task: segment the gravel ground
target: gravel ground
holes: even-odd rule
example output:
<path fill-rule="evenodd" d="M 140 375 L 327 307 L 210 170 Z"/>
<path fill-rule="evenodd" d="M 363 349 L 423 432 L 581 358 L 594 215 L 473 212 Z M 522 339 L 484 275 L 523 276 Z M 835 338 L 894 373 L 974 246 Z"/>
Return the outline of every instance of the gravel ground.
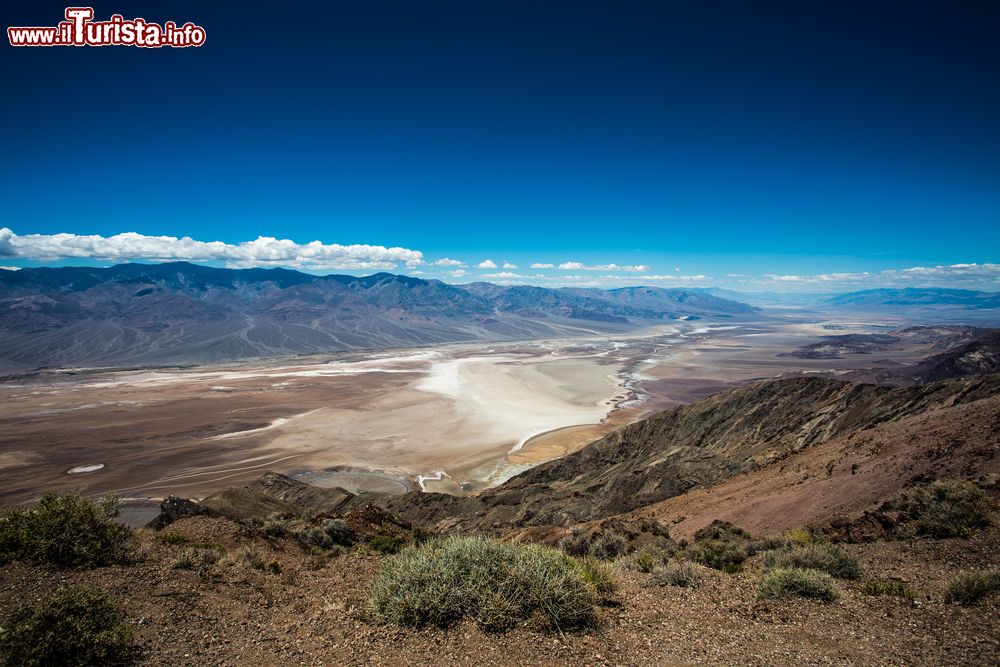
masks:
<path fill-rule="evenodd" d="M 382 557 L 352 553 L 320 563 L 312 560 L 291 542 L 272 544 L 246 534 L 227 520 L 200 517 L 183 520 L 167 529 L 192 541 L 220 543 L 231 550 L 255 543 L 282 564 L 282 574 L 268 574 L 248 568 L 216 566 L 208 577 L 170 567 L 183 545 L 169 544 L 149 532 L 141 536 L 147 559 L 138 565 L 65 572 L 14 564 L 0 568 L 0 612 L 5 613 L 22 601 L 36 599 L 69 582 L 87 582 L 121 598 L 138 629 L 147 665 L 365 665 L 369 664 L 572 665 L 1000 665 L 1000 598 L 995 597 L 970 608 L 942 602 L 945 581 L 960 570 L 1000 564 L 1000 529 L 992 528 L 969 539 L 883 542 L 848 547 L 862 560 L 865 578 L 895 577 L 907 582 L 918 594 L 916 602 L 860 595 L 857 583 L 842 583 L 843 598 L 833 605 L 801 600 L 757 601 L 758 555 L 741 574 L 727 575 L 707 569 L 704 586 L 694 590 L 654 586 L 649 575 L 619 569 L 621 605 L 601 609 L 599 626 L 587 632 L 562 634 L 537 631 L 529 618 L 514 631 L 490 635 L 467 623 L 448 630 L 411 630 L 369 625 L 363 618 L 363 601 Z"/>

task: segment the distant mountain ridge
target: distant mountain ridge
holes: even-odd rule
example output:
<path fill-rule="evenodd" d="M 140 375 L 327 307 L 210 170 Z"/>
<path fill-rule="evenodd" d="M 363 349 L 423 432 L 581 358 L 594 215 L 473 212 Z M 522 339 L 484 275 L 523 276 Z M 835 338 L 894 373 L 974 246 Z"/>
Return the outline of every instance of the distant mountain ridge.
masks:
<path fill-rule="evenodd" d="M 475 340 L 495 340 L 563 336 L 595 331 L 625 331 L 640 321 L 752 315 L 754 307 L 697 290 L 646 287 L 611 290 L 504 286 L 482 283 L 458 285 L 387 273 L 358 277 L 346 275 L 315 276 L 285 269 L 229 269 L 174 262 L 154 265 L 126 264 L 106 268 L 70 267 L 0 271 L 0 371 L 49 366 L 195 363 L 359 349 L 398 347 Z"/>
<path fill-rule="evenodd" d="M 912 288 L 892 289 L 884 288 L 852 292 L 828 298 L 825 302 L 832 305 L 849 306 L 920 306 L 943 305 L 960 306 L 972 309 L 985 309 L 1000 308 L 1000 293 L 958 289 L 936 288 Z"/>

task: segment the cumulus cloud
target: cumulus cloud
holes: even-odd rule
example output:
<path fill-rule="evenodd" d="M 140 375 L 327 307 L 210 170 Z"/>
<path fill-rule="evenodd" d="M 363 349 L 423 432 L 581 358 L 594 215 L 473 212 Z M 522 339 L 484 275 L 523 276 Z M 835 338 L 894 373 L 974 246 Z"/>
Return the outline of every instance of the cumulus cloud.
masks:
<path fill-rule="evenodd" d="M 557 267 L 562 270 L 606 271 L 644 272 L 651 268 L 646 265 L 619 265 L 615 264 L 593 265 L 588 265 L 578 262 L 563 262 Z"/>
<path fill-rule="evenodd" d="M 532 263 L 529 268 L 536 269 L 551 269 L 555 268 L 555 265 L 551 263 Z"/>
<path fill-rule="evenodd" d="M 450 271 L 447 274 L 453 277 L 460 277 L 464 276 L 468 274 L 468 272 L 462 269 Z"/>
<path fill-rule="evenodd" d="M 461 261 L 448 258 L 444 258 L 434 261 L 432 264 L 436 266 L 453 267 L 465 267 L 466 263 Z"/>
<path fill-rule="evenodd" d="M 503 270 L 504 269 L 518 269 L 517 265 L 511 263 L 506 261 L 504 261 L 502 265 Z"/>
<path fill-rule="evenodd" d="M 478 268 L 483 269 L 497 269 L 497 264 L 490 259 L 485 259 L 477 265 Z"/>
<path fill-rule="evenodd" d="M 262 236 L 254 240 L 233 244 L 216 241 L 199 241 L 188 237 L 150 236 L 129 232 L 107 237 L 95 235 L 57 234 L 50 235 L 32 234 L 19 236 L 6 227 L 0 230 L 0 257 L 21 257 L 39 260 L 82 258 L 107 261 L 149 260 L 154 261 L 220 261 L 231 267 L 280 266 L 317 270 L 328 269 L 362 270 L 395 268 L 401 263 L 411 268 L 423 263 L 422 252 L 405 248 L 355 244 L 351 245 L 327 244 L 317 241 L 301 244 L 289 240 Z"/>
<path fill-rule="evenodd" d="M 20 270 L 21 267 L 11 266 L 0 266 L 0 270 L 16 271 Z"/>

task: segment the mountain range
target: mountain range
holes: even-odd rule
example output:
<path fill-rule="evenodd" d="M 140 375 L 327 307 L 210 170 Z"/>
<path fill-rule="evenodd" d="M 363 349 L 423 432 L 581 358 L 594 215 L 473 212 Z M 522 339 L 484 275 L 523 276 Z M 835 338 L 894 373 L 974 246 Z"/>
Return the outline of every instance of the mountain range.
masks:
<path fill-rule="evenodd" d="M 177 262 L 152 265 L 126 264 L 105 268 L 71 267 L 0 271 L 0 371 L 23 370 L 42 366 L 186 364 L 350 350 L 411 346 L 475 340 L 523 339 L 609 331 L 625 331 L 644 322 L 708 317 L 727 318 L 752 314 L 757 309 L 740 302 L 715 296 L 705 290 L 632 287 L 612 290 L 503 286 L 479 282 L 459 286 L 384 272 L 364 277 L 344 275 L 316 276 L 286 269 L 225 269 Z"/>

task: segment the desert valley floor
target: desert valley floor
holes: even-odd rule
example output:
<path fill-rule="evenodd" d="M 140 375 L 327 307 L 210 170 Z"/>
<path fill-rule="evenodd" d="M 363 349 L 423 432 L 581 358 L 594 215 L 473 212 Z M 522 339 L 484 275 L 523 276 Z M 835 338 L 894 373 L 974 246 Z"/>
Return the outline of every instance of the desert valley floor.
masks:
<path fill-rule="evenodd" d="M 868 365 L 873 355 L 849 354 L 839 359 L 804 359 L 786 354 L 831 334 L 868 333 L 881 329 L 864 321 L 813 321 L 769 318 L 756 322 L 721 323 L 679 322 L 643 329 L 627 335 L 489 344 L 481 343 L 182 368 L 48 370 L 0 381 L 0 503 L 15 504 L 36 500 L 39 490 L 81 489 L 90 492 L 114 491 L 128 499 L 139 523 L 168 494 L 197 497 L 256 478 L 267 469 L 288 474 L 316 485 L 391 492 L 417 488 L 458 493 L 495 485 L 531 465 L 569 453 L 625 423 L 742 382 L 799 373 L 833 375 Z M 879 353 L 880 362 L 907 361 L 926 355 L 925 346 Z"/>

